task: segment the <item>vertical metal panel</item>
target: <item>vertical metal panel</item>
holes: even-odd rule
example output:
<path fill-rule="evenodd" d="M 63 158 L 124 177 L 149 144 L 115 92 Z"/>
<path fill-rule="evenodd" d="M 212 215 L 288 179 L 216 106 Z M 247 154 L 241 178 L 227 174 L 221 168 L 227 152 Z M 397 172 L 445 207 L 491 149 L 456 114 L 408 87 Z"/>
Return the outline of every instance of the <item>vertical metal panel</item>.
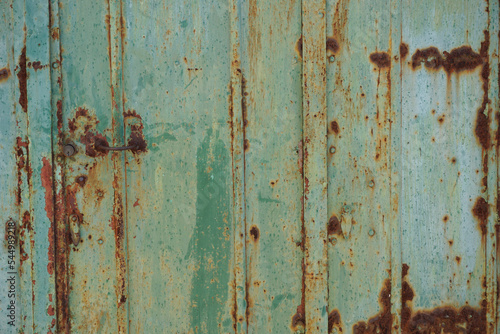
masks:
<path fill-rule="evenodd" d="M 58 332 L 131 332 L 234 333 L 295 332 L 321 333 L 432 332 L 495 332 L 497 327 L 498 171 L 498 47 L 499 5 L 497 0 L 420 1 L 246 1 L 129 1 L 38 3 L 29 0 L 2 3 L 0 66 L 0 150 L 2 157 L 0 176 L 2 222 L 11 217 L 19 223 L 19 332 L 56 332 L 56 311 Z M 96 138 L 115 146 L 136 143 L 141 148 L 133 152 L 104 153 L 95 149 Z M 62 146 L 70 141 L 78 149 L 76 156 L 63 158 Z M 73 216 L 79 224 L 78 239 L 68 227 Z M 0 294 L 2 313 L 8 299 Z M 1 323 L 1 333 L 12 329 Z M 7 275 L 2 266 L 0 280 Z"/>
<path fill-rule="evenodd" d="M 130 327 L 131 332 L 146 332 L 156 328 L 166 328 L 171 332 L 187 333 L 206 332 L 231 332 L 235 324 L 234 309 L 235 287 L 232 269 L 233 255 L 233 195 L 241 190 L 233 188 L 232 159 L 241 159 L 232 156 L 231 147 L 241 150 L 242 146 L 231 141 L 232 130 L 236 141 L 242 135 L 235 133 L 236 124 L 232 125 L 231 103 L 238 104 L 231 96 L 231 64 L 230 23 L 229 1 L 181 1 L 169 3 L 131 1 L 124 4 L 124 88 L 127 122 L 132 121 L 140 125 L 147 143 L 147 151 L 136 154 L 127 154 L 127 188 L 130 252 L 129 269 Z M 241 223 L 241 211 L 234 220 Z"/>
<path fill-rule="evenodd" d="M 392 125 L 395 115 L 392 103 L 392 90 L 398 90 L 397 82 L 393 82 L 393 58 L 398 56 L 398 47 L 391 44 L 392 9 L 389 1 L 366 1 L 356 2 L 340 0 L 328 2 L 328 35 L 327 40 L 328 78 L 328 151 L 329 193 L 328 204 L 330 327 L 331 331 L 355 332 L 390 332 L 392 325 L 391 304 L 398 301 L 391 299 L 392 293 L 391 257 L 392 227 L 396 222 L 392 212 L 395 193 L 392 182 Z M 398 13 L 394 12 L 396 23 Z"/>
<path fill-rule="evenodd" d="M 28 258 L 23 267 L 19 262 L 19 236 L 21 232 L 20 227 L 22 219 L 21 213 L 22 205 L 20 200 L 22 185 L 27 183 L 24 175 L 20 174 L 24 171 L 18 167 L 22 161 L 26 161 L 26 151 L 24 147 L 17 147 L 20 141 L 16 138 L 25 139 L 26 128 L 19 129 L 15 110 L 19 108 L 18 101 L 19 94 L 17 83 L 16 70 L 17 60 L 15 56 L 21 51 L 19 47 L 23 40 L 22 30 L 18 32 L 14 19 L 14 8 L 11 7 L 13 1 L 3 1 L 0 5 L 2 15 L 0 23 L 0 71 L 1 75 L 0 82 L 0 116 L 2 120 L 0 127 L 0 215 L 3 231 L 7 232 L 7 225 L 10 219 L 16 224 L 15 228 L 17 240 L 14 248 L 15 268 L 11 268 L 9 264 L 9 250 L 7 240 L 8 234 L 3 238 L 0 248 L 0 256 L 2 260 L 0 275 L 1 286 L 3 291 L 11 290 L 7 280 L 12 276 L 12 272 L 22 271 L 29 262 Z M 15 284 L 17 291 L 26 294 L 28 298 L 15 298 L 15 316 L 11 319 L 7 318 L 11 312 L 8 308 L 12 299 L 7 293 L 1 293 L 0 298 L 0 307 L 1 317 L 4 321 L 0 322 L 0 333 L 16 333 L 18 328 L 32 328 L 33 320 L 31 309 L 31 272 L 27 271 L 23 276 L 15 275 Z M 26 245 L 26 250 L 31 254 L 29 241 Z M 29 230 L 24 235 L 29 239 Z M 14 321 L 14 326 L 8 324 L 9 321 Z M 27 315 L 23 322 L 21 315 Z M 21 185 L 18 181 L 24 181 Z"/>
<path fill-rule="evenodd" d="M 306 1 L 302 3 L 302 27 L 303 85 L 303 115 L 304 189 L 304 242 L 305 309 L 306 325 L 307 333 L 321 333 L 327 330 L 328 295 L 327 276 L 327 238 L 326 231 L 327 195 L 326 134 L 326 124 L 327 120 L 326 107 L 326 33 L 325 26 L 326 18 L 325 1 Z"/>
<path fill-rule="evenodd" d="M 305 332 L 305 288 L 303 282 L 302 196 L 303 192 L 302 163 L 302 106 L 301 53 L 295 48 L 301 39 L 301 1 L 241 1 L 241 59 L 245 154 L 246 249 L 246 270 L 248 333 L 272 333 Z"/>
<path fill-rule="evenodd" d="M 402 306 L 407 315 L 402 320 L 402 330 L 410 330 L 416 326 L 418 314 L 433 314 L 446 310 L 451 314 L 471 313 L 471 318 L 477 318 L 472 325 L 476 331 L 486 332 L 486 313 L 492 304 L 488 303 L 487 282 L 488 245 L 492 242 L 489 233 L 494 233 L 487 221 L 493 218 L 489 203 L 496 204 L 488 189 L 492 186 L 488 174 L 496 172 L 491 163 L 490 107 L 487 101 L 490 93 L 488 82 L 497 77 L 491 74 L 489 47 L 491 35 L 489 30 L 488 3 L 481 1 L 448 1 L 437 3 L 424 1 L 417 6 L 423 15 L 415 16 L 416 4 L 404 0 L 402 40 L 408 45 L 408 55 L 403 67 L 402 94 L 402 194 L 402 257 L 404 293 Z M 439 317 L 430 318 L 437 323 Z"/>
<path fill-rule="evenodd" d="M 60 28 L 59 32 L 62 53 L 61 74 L 60 82 L 63 90 L 62 119 L 63 143 L 71 142 L 77 147 L 77 155 L 64 159 L 64 203 L 66 214 L 60 224 L 69 224 L 71 218 L 76 216 L 79 227 L 79 246 L 73 246 L 69 230 L 65 236 L 67 245 L 61 244 L 69 253 L 68 258 L 67 277 L 69 288 L 69 296 L 65 296 L 61 290 L 59 296 L 66 299 L 65 303 L 69 309 L 69 319 L 59 319 L 63 322 L 68 321 L 71 332 L 110 332 L 117 333 L 123 318 L 119 313 L 122 305 L 121 293 L 117 295 L 117 290 L 122 288 L 118 272 L 115 233 L 122 222 L 115 219 L 115 204 L 122 181 L 117 186 L 114 182 L 114 172 L 119 173 L 120 166 L 115 164 L 111 153 L 97 152 L 93 144 L 96 138 L 104 140 L 112 145 L 119 143 L 113 131 L 121 121 L 116 119 L 116 100 L 120 95 L 120 88 L 114 95 L 110 85 L 116 85 L 116 76 L 115 61 L 110 58 L 116 55 L 116 30 L 111 31 L 111 25 L 116 28 L 115 22 L 111 23 L 109 4 L 104 2 L 74 2 L 63 4 L 59 9 Z"/>

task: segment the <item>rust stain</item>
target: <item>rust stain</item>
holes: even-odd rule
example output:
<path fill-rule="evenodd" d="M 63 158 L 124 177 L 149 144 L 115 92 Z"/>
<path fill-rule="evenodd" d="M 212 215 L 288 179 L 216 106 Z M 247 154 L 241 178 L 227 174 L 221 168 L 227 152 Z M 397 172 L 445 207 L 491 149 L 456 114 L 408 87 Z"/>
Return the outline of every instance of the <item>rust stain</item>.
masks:
<path fill-rule="evenodd" d="M 86 183 L 88 178 L 87 177 L 86 175 L 81 175 L 75 178 L 75 182 L 81 186 L 82 187 L 84 187 Z"/>
<path fill-rule="evenodd" d="M 139 203 L 139 199 L 138 197 L 133 205 L 133 207 L 139 206 L 140 204 Z"/>
<path fill-rule="evenodd" d="M 343 332 L 343 327 L 340 314 L 338 310 L 333 310 L 329 313 L 328 320 L 328 333 L 332 333 L 335 328 L 338 334 Z"/>
<path fill-rule="evenodd" d="M 370 61 L 376 65 L 380 68 L 390 67 L 391 61 L 389 54 L 386 52 L 375 52 L 371 54 L 370 55 Z"/>
<path fill-rule="evenodd" d="M 490 134 L 489 127 L 490 122 L 489 113 L 486 109 L 489 102 L 488 92 L 489 88 L 489 80 L 490 70 L 488 58 L 488 53 L 490 41 L 489 31 L 484 30 L 485 40 L 481 43 L 480 56 L 484 61 L 484 64 L 481 73 L 481 78 L 483 82 L 483 97 L 481 105 L 477 111 L 476 125 L 475 130 L 476 137 L 478 138 L 479 142 L 484 150 L 488 150 L 490 146 L 491 138 Z"/>
<path fill-rule="evenodd" d="M 408 45 L 406 43 L 402 42 L 400 44 L 400 55 L 401 59 L 403 59 L 408 55 L 409 51 Z"/>
<path fill-rule="evenodd" d="M 487 221 L 490 213 L 489 209 L 489 205 L 483 197 L 478 197 L 472 210 L 472 212 L 474 216 L 479 222 L 479 227 L 483 235 L 486 235 L 487 229 Z"/>
<path fill-rule="evenodd" d="M 130 109 L 123 113 L 124 118 L 130 118 L 128 117 L 135 118 L 142 120 L 142 118 L 134 109 Z"/>
<path fill-rule="evenodd" d="M 448 306 L 443 306 L 428 310 L 419 310 L 413 314 L 412 307 L 412 302 L 415 296 L 415 293 L 408 280 L 408 270 L 409 268 L 407 264 L 403 264 L 402 277 L 402 299 L 401 328 L 403 333 L 482 333 L 486 333 L 486 301 L 483 300 L 480 308 L 474 308 L 468 305 L 459 308 Z"/>
<path fill-rule="evenodd" d="M 328 37 L 326 41 L 326 46 L 327 54 L 331 55 L 337 53 L 340 47 L 339 48 L 339 44 L 336 39 L 332 37 Z"/>
<path fill-rule="evenodd" d="M 52 28 L 51 31 L 51 36 L 54 40 L 58 40 L 59 38 L 59 29 L 57 26 L 56 28 Z"/>
<path fill-rule="evenodd" d="M 250 235 L 253 241 L 256 242 L 258 241 L 260 236 L 260 232 L 257 226 L 253 225 L 250 229 Z"/>
<path fill-rule="evenodd" d="M 18 79 L 19 83 L 19 91 L 20 93 L 19 98 L 19 102 L 24 112 L 28 111 L 27 88 L 27 80 L 28 76 L 26 68 L 26 46 L 24 46 L 19 57 L 19 70 L 17 74 Z"/>
<path fill-rule="evenodd" d="M 330 219 L 329 220 L 327 228 L 328 234 L 329 235 L 335 235 L 342 236 L 343 234 L 340 221 L 339 220 L 336 215 L 332 215 Z"/>
<path fill-rule="evenodd" d="M 1 70 L 0 68 L 0 83 L 5 81 L 9 78 L 11 73 L 10 74 L 10 69 L 6 68 L 2 68 Z"/>
<path fill-rule="evenodd" d="M 292 322 L 291 327 L 294 331 L 300 328 L 300 327 L 304 328 L 306 327 L 305 306 L 305 270 L 306 272 L 305 263 L 305 258 L 303 258 L 302 261 L 302 292 L 301 303 L 297 308 L 296 312 L 292 318 Z M 304 244 L 305 236 L 304 234 L 302 244 Z"/>
<path fill-rule="evenodd" d="M 45 157 L 42 158 L 43 165 L 41 171 L 41 180 L 42 186 L 45 190 L 45 208 L 46 214 L 48 219 L 52 222 L 54 221 L 54 204 L 53 200 L 52 181 L 53 180 L 52 173 L 52 167 L 50 161 Z"/>
<path fill-rule="evenodd" d="M 417 69 L 423 63 L 426 68 L 433 70 L 437 70 L 442 67 L 448 73 L 457 72 L 457 73 L 468 70 L 473 70 L 477 67 L 483 64 L 484 61 L 481 55 L 473 51 L 470 46 L 463 46 L 456 48 L 449 52 L 445 51 L 442 53 L 434 46 L 423 49 L 419 49 L 413 54 L 411 63 L 413 69 Z"/>
<path fill-rule="evenodd" d="M 338 135 L 340 131 L 339 126 L 337 121 L 333 121 L 330 123 L 330 127 L 331 131 L 337 135 Z"/>
<path fill-rule="evenodd" d="M 384 285 L 380 293 L 379 300 L 382 310 L 376 315 L 368 320 L 367 322 L 361 321 L 357 323 L 353 326 L 353 334 L 381 333 L 390 333 L 392 326 L 392 321 L 393 317 L 391 311 L 391 282 L 389 278 L 384 281 Z"/>
<path fill-rule="evenodd" d="M 302 60 L 303 52 L 303 45 L 302 38 L 303 40 L 302 34 L 297 41 L 296 43 L 295 50 L 296 51 L 299 58 L 300 59 Z"/>

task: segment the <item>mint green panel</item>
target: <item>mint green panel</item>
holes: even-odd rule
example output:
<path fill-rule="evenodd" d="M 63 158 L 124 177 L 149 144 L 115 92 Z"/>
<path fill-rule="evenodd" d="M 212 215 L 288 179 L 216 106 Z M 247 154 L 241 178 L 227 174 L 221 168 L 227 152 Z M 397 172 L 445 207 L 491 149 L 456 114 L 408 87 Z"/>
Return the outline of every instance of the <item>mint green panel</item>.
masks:
<path fill-rule="evenodd" d="M 499 0 L 371 0 L 244 1 L 240 0 L 156 0 L 56 1 L 15 0 L 0 2 L 0 218 L 5 234 L 0 247 L 0 333 L 497 333 L 498 314 L 498 127 L 499 121 L 498 68 Z M 10 275 L 16 280 L 16 318 L 12 327 L 8 322 Z M 15 235 L 14 268 L 9 268 L 8 235 Z"/>
<path fill-rule="evenodd" d="M 130 332 L 144 332 L 165 331 L 175 333 L 229 332 L 233 327 L 232 308 L 234 296 L 232 265 L 233 257 L 232 197 L 233 193 L 231 163 L 230 66 L 229 13 L 228 3 L 221 1 L 165 2 L 134 2 L 123 5 L 123 81 L 125 126 L 138 129 L 147 143 L 147 151 L 127 154 L 127 212 L 129 243 L 129 268 Z"/>
<path fill-rule="evenodd" d="M 398 47 L 391 47 L 391 22 L 398 18 L 391 18 L 391 3 L 387 1 L 328 1 L 327 23 L 327 61 L 328 137 L 328 215 L 329 304 L 331 317 L 340 316 L 333 326 L 337 330 L 349 333 L 364 329 L 363 323 L 378 315 L 379 320 L 366 330 L 372 331 L 376 328 L 382 332 L 391 331 L 390 302 L 379 303 L 379 294 L 391 294 L 391 226 L 396 223 L 392 211 L 393 203 L 398 201 L 396 183 L 391 181 L 392 159 L 391 134 L 395 130 L 391 123 L 398 111 L 391 107 L 391 89 L 398 89 L 393 77 L 392 55 L 397 56 Z"/>

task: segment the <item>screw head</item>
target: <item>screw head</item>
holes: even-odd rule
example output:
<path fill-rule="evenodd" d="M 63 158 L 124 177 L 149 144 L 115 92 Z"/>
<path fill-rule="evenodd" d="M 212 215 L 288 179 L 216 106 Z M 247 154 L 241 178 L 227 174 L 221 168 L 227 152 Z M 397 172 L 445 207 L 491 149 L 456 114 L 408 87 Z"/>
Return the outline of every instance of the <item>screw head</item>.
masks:
<path fill-rule="evenodd" d="M 375 231 L 372 229 L 370 229 L 368 233 L 371 237 L 372 236 L 375 234 Z"/>
<path fill-rule="evenodd" d="M 330 148 L 330 153 L 333 154 L 336 152 L 336 148 L 333 146 L 331 147 Z"/>
<path fill-rule="evenodd" d="M 76 222 L 78 218 L 75 214 L 72 214 L 70 217 L 71 221 Z"/>
<path fill-rule="evenodd" d="M 374 182 L 372 179 L 369 183 L 369 187 L 374 187 Z"/>
<path fill-rule="evenodd" d="M 98 239 L 98 243 L 101 244 L 103 244 L 103 240 L 102 239 Z"/>
<path fill-rule="evenodd" d="M 329 62 L 332 63 L 335 61 L 335 56 L 333 55 L 332 54 L 329 58 Z"/>
<path fill-rule="evenodd" d="M 66 157 L 70 157 L 74 155 L 76 152 L 76 148 L 71 144 L 65 144 L 63 148 L 63 153 Z"/>

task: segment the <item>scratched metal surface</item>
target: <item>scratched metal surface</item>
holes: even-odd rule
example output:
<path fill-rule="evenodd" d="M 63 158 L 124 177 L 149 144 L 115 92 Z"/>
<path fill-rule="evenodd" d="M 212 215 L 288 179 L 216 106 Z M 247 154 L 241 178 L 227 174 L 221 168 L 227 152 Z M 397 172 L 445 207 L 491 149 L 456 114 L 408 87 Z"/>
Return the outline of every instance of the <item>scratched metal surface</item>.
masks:
<path fill-rule="evenodd" d="M 499 5 L 497 0 L 411 1 L 407 0 L 217 1 L 47 1 L 0 1 L 2 12 L 0 27 L 0 219 L 17 221 L 18 308 L 16 328 L 7 325 L 5 283 L 0 284 L 0 332 L 42 333 L 305 333 L 496 333 L 497 324 L 498 121 L 498 61 Z M 95 148 L 96 139 L 109 146 L 134 145 L 134 151 L 108 152 Z M 0 281 L 7 279 L 7 249 L 4 241 L 0 250 Z M 69 142 L 78 149 L 73 157 L 64 157 L 61 148 Z"/>

